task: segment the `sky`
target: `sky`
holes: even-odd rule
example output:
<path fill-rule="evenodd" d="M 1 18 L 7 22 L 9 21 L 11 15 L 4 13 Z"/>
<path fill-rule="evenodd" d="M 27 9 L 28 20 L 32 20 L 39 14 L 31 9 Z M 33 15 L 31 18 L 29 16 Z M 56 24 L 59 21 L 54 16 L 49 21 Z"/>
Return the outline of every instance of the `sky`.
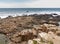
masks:
<path fill-rule="evenodd" d="M 0 0 L 0 8 L 60 8 L 60 0 Z"/>

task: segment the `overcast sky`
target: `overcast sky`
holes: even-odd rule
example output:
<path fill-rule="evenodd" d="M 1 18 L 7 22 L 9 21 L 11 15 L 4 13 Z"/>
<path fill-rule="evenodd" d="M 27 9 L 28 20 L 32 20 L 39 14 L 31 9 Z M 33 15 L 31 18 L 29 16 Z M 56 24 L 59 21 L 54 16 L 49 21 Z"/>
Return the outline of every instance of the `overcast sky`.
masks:
<path fill-rule="evenodd" d="M 57 8 L 55 7 L 60 8 L 60 0 L 0 0 L 0 8 Z"/>

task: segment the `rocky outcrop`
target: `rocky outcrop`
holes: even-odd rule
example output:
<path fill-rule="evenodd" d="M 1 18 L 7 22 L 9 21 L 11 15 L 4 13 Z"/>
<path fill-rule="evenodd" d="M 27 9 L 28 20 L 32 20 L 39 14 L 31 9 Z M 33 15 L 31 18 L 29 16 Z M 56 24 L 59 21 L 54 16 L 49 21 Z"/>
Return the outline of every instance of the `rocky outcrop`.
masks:
<path fill-rule="evenodd" d="M 41 16 L 40 15 L 35 15 L 35 16 L 17 16 L 17 17 L 11 17 L 10 15 L 9 17 L 3 19 L 0 19 L 0 33 L 6 35 L 7 38 L 7 37 L 9 42 L 8 44 L 32 44 L 32 43 L 37 41 L 38 43 L 41 44 L 41 42 L 38 42 L 38 41 L 42 41 L 45 44 L 47 41 L 50 41 L 51 42 L 50 40 L 52 40 L 53 41 L 53 39 L 56 38 L 54 36 L 60 36 L 60 31 L 59 30 L 60 30 L 60 27 L 54 24 L 52 24 L 54 21 L 52 23 L 47 22 L 49 21 L 49 18 L 52 17 L 53 18 L 53 16 L 52 15 L 47 15 L 47 14 L 46 15 L 41 15 Z M 47 18 L 44 18 L 47 17 Z M 46 20 L 46 19 L 48 19 Z M 34 41 L 32 42 L 32 41 Z M 42 17 L 41 16 L 42 16 Z M 44 16 L 44 17 L 43 17 Z M 40 18 L 41 17 L 41 18 Z M 51 20 L 51 19 L 50 20 Z M 58 37 L 57 37 L 58 38 Z M 31 42 L 31 43 L 30 43 Z"/>

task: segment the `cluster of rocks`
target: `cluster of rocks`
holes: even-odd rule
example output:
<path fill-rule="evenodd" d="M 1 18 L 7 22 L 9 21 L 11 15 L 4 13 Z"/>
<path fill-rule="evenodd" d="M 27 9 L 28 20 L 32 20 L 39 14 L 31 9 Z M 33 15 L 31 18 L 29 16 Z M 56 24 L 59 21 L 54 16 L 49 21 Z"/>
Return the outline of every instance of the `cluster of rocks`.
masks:
<path fill-rule="evenodd" d="M 60 34 L 59 28 L 60 29 L 58 26 L 50 24 L 44 24 L 42 25 L 34 25 L 32 29 L 26 29 L 19 31 L 15 31 L 14 33 L 14 30 L 10 31 L 6 30 L 0 30 L 2 33 L 6 34 L 6 35 L 9 39 L 10 40 L 9 44 L 23 44 L 21 43 L 26 44 L 32 44 L 28 42 L 30 42 L 30 40 L 33 41 L 34 40 L 35 42 L 35 38 L 37 41 L 39 38 L 40 42 L 42 38 L 43 40 L 46 39 L 48 41 L 49 41 L 48 39 L 51 39 L 50 42 L 51 41 L 52 41 L 53 38 L 54 39 L 53 35 L 54 37 L 55 35 L 58 36 L 56 35 L 60 36 L 59 34 Z M 5 32 L 8 31 L 8 33 Z M 49 34 L 49 32 L 50 32 L 50 33 Z M 47 42 L 47 43 L 48 43 L 48 42 Z"/>
<path fill-rule="evenodd" d="M 44 20 L 44 22 L 42 21 L 43 19 L 40 19 L 40 16 L 39 19 L 37 19 L 38 16 L 35 16 L 33 17 L 33 16 L 17 16 L 17 17 L 8 17 L 0 20 L 0 34 L 3 34 L 6 35 L 7 38 L 9 39 L 7 41 L 9 41 L 8 44 L 60 44 L 59 40 L 60 41 L 60 27 L 54 24 L 53 24 L 54 21 L 52 23 L 47 23 L 45 22 L 46 20 Z M 44 16 L 47 17 L 47 16 Z M 56 40 L 58 40 L 56 41 Z M 36 17 L 36 18 L 35 18 Z M 43 22 L 43 23 L 42 22 Z M 42 24 L 41 23 L 42 23 Z"/>

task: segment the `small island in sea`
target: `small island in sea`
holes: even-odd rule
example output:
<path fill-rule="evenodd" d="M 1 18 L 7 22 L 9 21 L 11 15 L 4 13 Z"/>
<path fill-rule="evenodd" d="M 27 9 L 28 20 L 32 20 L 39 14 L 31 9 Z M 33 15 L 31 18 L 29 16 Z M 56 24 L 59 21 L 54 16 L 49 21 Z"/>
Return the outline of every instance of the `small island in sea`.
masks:
<path fill-rule="evenodd" d="M 0 37 L 1 38 L 3 37 L 4 41 L 6 42 L 6 44 L 60 44 L 60 15 L 57 14 L 55 13 L 51 13 L 51 14 L 30 14 L 31 15 L 15 16 L 14 18 L 13 16 L 9 16 L 5 18 L 0 18 L 0 36 L 2 34 L 2 37 Z M 5 37 L 3 37 L 4 35 Z M 4 38 L 5 38 L 5 39 Z M 1 40 L 2 40 L 2 39 Z"/>

